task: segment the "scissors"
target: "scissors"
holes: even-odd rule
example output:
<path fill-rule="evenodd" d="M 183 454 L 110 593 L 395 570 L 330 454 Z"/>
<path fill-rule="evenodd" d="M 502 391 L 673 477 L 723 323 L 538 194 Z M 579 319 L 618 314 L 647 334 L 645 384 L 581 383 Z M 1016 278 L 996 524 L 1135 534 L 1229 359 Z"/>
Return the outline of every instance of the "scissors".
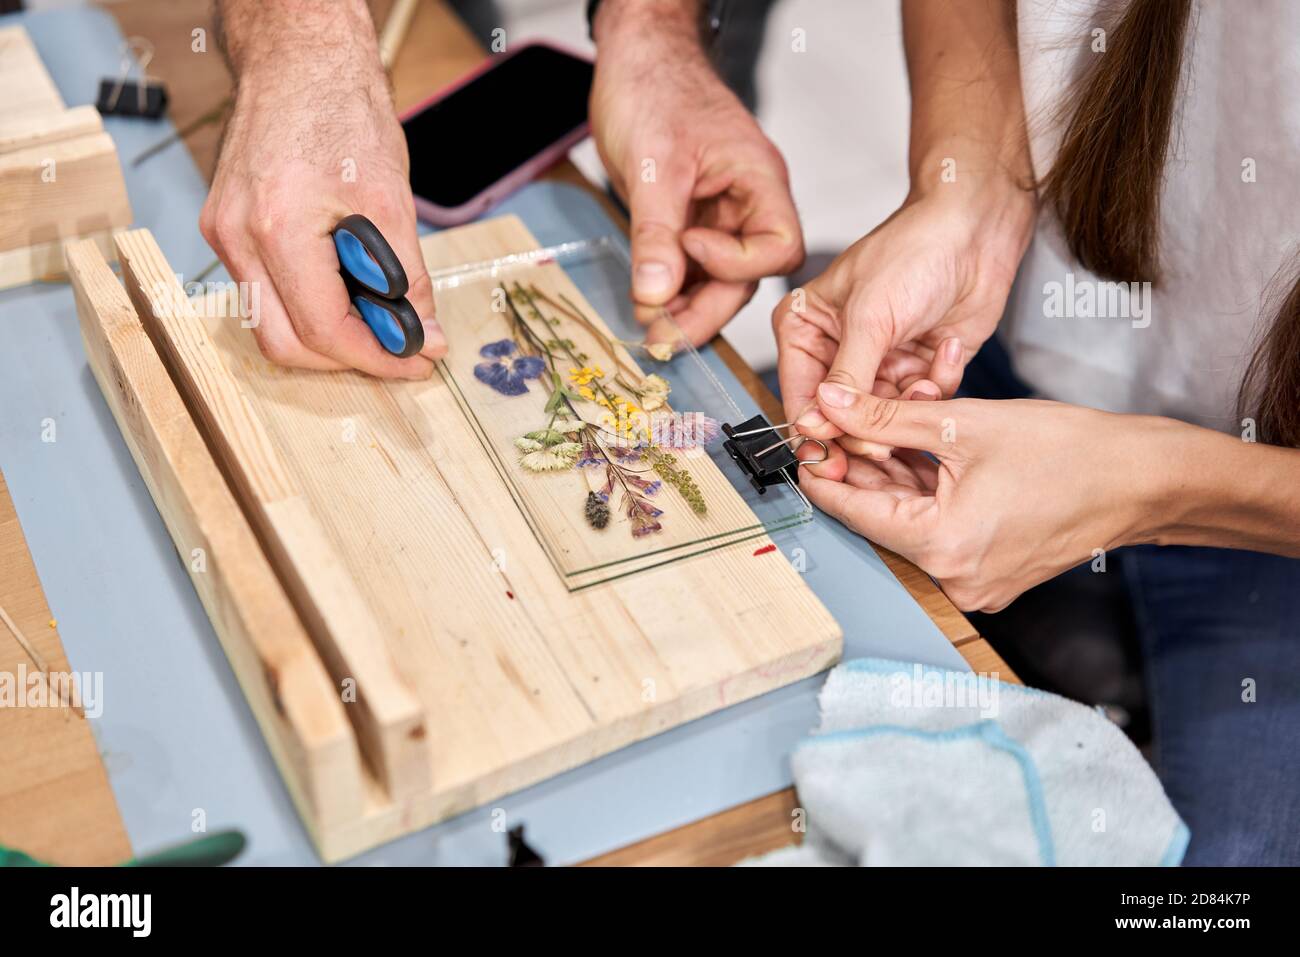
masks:
<path fill-rule="evenodd" d="M 364 215 L 352 214 L 339 221 L 332 233 L 341 266 L 340 273 L 347 287 L 351 301 L 385 350 L 398 357 L 412 356 L 422 349 L 424 342 L 423 326 L 414 308 L 405 297 L 409 287 L 408 278 L 397 256 L 378 228 Z"/>

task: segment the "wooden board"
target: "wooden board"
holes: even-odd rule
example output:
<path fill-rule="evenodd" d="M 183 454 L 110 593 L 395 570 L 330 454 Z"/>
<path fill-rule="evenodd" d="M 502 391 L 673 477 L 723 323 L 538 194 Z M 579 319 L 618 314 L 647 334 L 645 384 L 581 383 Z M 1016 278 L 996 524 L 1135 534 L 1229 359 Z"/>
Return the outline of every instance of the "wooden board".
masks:
<path fill-rule="evenodd" d="M 376 713 L 367 719 L 357 704 L 344 708 L 372 770 L 361 816 L 349 823 L 312 826 L 324 858 L 337 859 L 501 796 L 654 733 L 824 669 L 840 656 L 840 630 L 780 553 L 752 554 L 764 541 L 689 559 L 574 594 L 565 589 L 441 377 L 422 383 L 385 382 L 354 373 L 308 373 L 270 366 L 237 320 L 197 316 L 148 233 L 139 230 L 118 239 L 128 294 L 327 667 L 338 681 L 338 659 L 345 656 L 361 700 Z M 416 701 L 424 734 L 411 736 L 426 761 L 394 751 L 387 760 L 365 722 L 385 718 L 405 692 Z M 517 223 L 486 223 L 439 235 L 433 267 L 463 260 L 495 228 L 508 246 L 526 237 Z M 105 354 L 90 353 L 91 366 L 105 365 L 117 347 L 110 341 Z M 406 771 L 424 775 L 420 787 L 403 791 Z M 345 593 L 332 595 L 318 585 L 321 576 Z M 86 307 L 99 311 L 103 297 L 91 292 Z M 139 455 L 142 469 L 158 470 L 158 463 Z M 99 371 L 101 382 L 115 383 L 111 372 Z"/>
<path fill-rule="evenodd" d="M 0 289 L 63 274 L 62 243 L 69 238 L 96 236 L 102 244 L 109 234 L 130 224 L 132 213 L 115 147 L 93 107 L 66 108 L 24 28 L 12 27 L 0 30 L 0 143 L 0 270 Z"/>
<path fill-rule="evenodd" d="M 74 708 L 36 706 L 30 697 L 24 707 L 8 701 L 0 709 L 0 844 L 15 848 L 43 861 L 65 865 L 110 865 L 131 858 L 130 846 L 87 716 Z M 54 677 L 66 676 L 73 670 L 67 659 L 4 480 L 0 474 L 0 604 Z M 37 666 L 4 624 L 0 622 L 0 679 L 13 682 L 17 692 L 20 674 L 29 678 Z M 42 688 L 58 687 L 42 682 Z"/>
<path fill-rule="evenodd" d="M 76 297 L 83 338 L 90 365 L 194 583 L 298 807 L 311 826 L 355 819 L 362 809 L 363 781 L 359 752 L 340 697 L 152 345 L 126 293 L 93 241 L 83 240 L 68 244 L 69 275 Z"/>

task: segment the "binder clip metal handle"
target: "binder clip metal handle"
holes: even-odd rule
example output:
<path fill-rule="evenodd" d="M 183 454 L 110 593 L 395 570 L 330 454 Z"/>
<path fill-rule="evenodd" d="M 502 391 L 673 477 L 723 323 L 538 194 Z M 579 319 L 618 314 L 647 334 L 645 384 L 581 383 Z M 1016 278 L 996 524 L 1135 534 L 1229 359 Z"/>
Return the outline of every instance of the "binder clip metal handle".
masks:
<path fill-rule="evenodd" d="M 166 109 L 168 98 L 166 87 L 148 76 L 148 67 L 154 56 L 154 47 L 147 39 L 140 37 L 129 37 L 122 45 L 122 56 L 120 74 L 115 78 L 106 78 L 101 81 L 96 105 L 101 115 L 135 116 L 155 119 L 160 117 Z M 135 62 L 139 63 L 140 80 L 135 81 L 129 79 Z"/>
<path fill-rule="evenodd" d="M 721 428 L 728 438 L 723 447 L 751 481 L 752 485 L 759 494 L 765 494 L 768 487 L 786 482 L 798 486 L 798 466 L 823 462 L 830 455 L 827 446 L 817 439 L 802 435 L 780 438 L 778 430 L 791 427 L 791 423 L 771 424 L 760 414 L 734 426 L 725 423 Z M 798 459 L 795 453 L 805 442 L 812 442 L 821 447 L 823 454 L 821 459 L 805 461 Z"/>

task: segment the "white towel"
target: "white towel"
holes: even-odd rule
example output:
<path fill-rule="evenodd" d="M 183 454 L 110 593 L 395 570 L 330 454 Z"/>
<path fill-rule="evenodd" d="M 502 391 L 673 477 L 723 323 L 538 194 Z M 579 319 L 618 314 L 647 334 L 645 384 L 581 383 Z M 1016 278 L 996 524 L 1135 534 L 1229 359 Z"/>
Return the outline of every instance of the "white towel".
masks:
<path fill-rule="evenodd" d="M 880 659 L 858 659 L 832 670 L 820 695 L 821 723 L 817 733 L 798 747 L 792 759 L 795 782 L 808 825 L 804 844 L 745 862 L 766 865 L 1178 865 L 1186 849 L 1190 833 L 1169 802 L 1155 774 L 1121 730 L 1094 709 L 1048 693 L 969 674 Z"/>

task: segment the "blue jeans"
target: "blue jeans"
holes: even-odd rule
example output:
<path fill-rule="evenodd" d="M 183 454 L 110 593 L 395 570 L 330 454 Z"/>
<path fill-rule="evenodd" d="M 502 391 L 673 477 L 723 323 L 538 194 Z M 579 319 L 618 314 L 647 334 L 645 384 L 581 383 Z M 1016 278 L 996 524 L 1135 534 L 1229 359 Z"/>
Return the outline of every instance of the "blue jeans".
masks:
<path fill-rule="evenodd" d="M 1099 577 L 1110 588 L 1106 598 L 1124 604 L 1129 614 L 1109 616 L 1135 633 L 1144 669 L 1147 708 L 1151 718 L 1153 763 L 1169 797 L 1192 832 L 1185 865 L 1300 865 L 1300 560 L 1221 548 L 1136 546 L 1109 555 L 1107 574 L 1095 577 L 1085 565 L 1039 587 L 1051 590 L 1051 618 L 1067 621 L 1086 615 L 1101 601 Z M 963 383 L 963 394 L 984 398 L 1012 398 L 1028 394 L 997 341 L 992 339 L 973 361 Z M 1050 622 L 1014 617 L 1016 604 L 1034 607 L 1031 593 L 1003 612 L 1025 634 L 1010 635 L 1012 642 L 1050 640 Z"/>
<path fill-rule="evenodd" d="M 1298 865 L 1300 857 L 1300 560 L 1219 548 L 1139 546 L 1121 554 L 1123 574 L 1134 608 L 1145 661 L 1147 695 L 1153 723 L 1154 764 L 1170 799 L 1189 827 L 1192 834 L 1185 865 Z"/>

